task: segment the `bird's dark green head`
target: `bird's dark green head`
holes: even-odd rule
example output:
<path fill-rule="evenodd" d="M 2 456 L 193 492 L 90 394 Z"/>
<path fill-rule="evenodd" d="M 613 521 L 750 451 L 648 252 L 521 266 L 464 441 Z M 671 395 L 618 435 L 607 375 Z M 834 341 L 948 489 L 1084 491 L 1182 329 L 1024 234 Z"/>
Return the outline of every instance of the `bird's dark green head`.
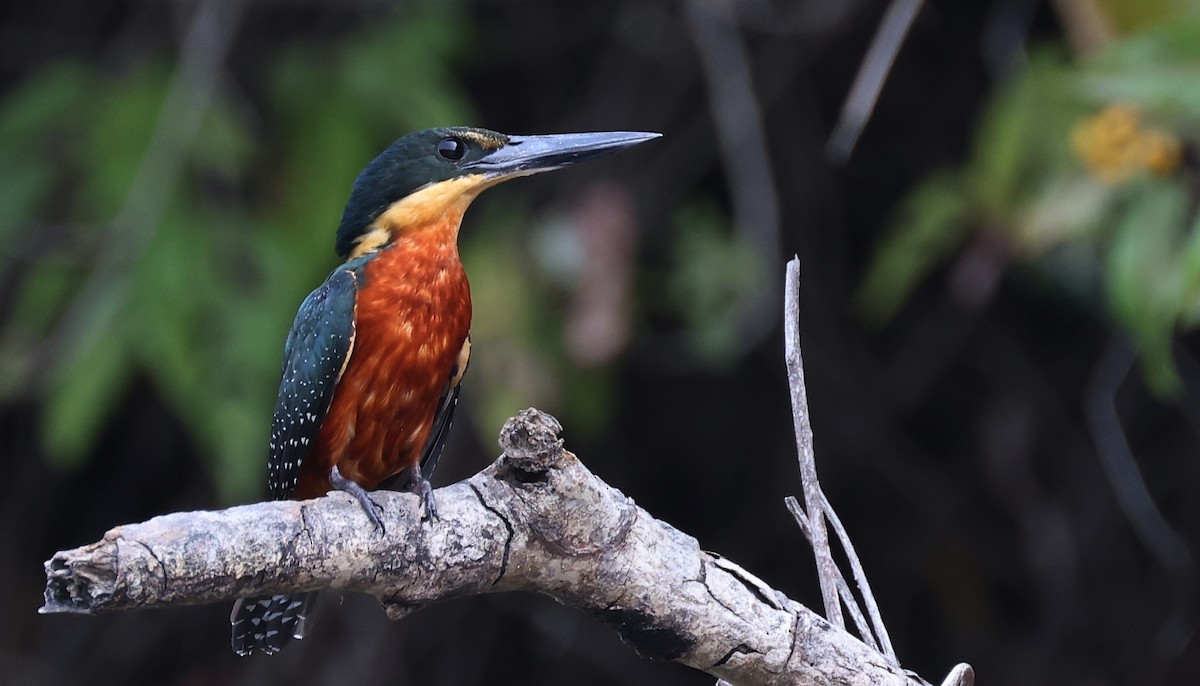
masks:
<path fill-rule="evenodd" d="M 389 242 L 396 232 L 438 220 L 449 212 L 459 214 L 452 218 L 455 231 L 462 211 L 485 188 L 511 178 L 556 169 L 658 137 L 657 133 L 613 132 L 523 136 L 511 136 L 483 129 L 467 127 L 443 127 L 411 133 L 397 140 L 370 163 L 357 177 L 338 230 L 336 248 L 343 260 L 374 249 Z"/>

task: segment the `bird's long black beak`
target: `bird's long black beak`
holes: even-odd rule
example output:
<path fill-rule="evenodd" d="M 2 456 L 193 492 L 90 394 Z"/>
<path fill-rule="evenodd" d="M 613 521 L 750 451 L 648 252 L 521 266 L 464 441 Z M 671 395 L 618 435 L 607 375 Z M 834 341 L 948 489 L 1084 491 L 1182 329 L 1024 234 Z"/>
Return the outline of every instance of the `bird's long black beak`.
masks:
<path fill-rule="evenodd" d="M 546 135 L 510 136 L 506 144 L 465 167 L 483 173 L 495 179 L 527 175 L 557 169 L 632 146 L 662 136 L 658 133 L 642 132 L 595 132 Z"/>

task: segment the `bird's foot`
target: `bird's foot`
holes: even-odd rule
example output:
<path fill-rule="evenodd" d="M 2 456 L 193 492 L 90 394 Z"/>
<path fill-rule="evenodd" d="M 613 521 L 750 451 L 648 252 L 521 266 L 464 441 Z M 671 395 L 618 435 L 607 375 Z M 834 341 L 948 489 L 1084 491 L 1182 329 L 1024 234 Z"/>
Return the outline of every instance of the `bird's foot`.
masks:
<path fill-rule="evenodd" d="M 328 479 L 331 486 L 335 489 L 349 494 L 356 499 L 374 526 L 381 534 L 386 533 L 380 514 L 383 508 L 370 497 L 369 493 L 359 484 L 343 476 L 335 464 L 331 469 Z"/>
<path fill-rule="evenodd" d="M 438 519 L 433 489 L 431 483 L 422 474 L 419 466 L 415 466 L 411 471 L 408 489 L 420 497 L 424 506 L 425 514 L 423 518 L 432 521 Z"/>

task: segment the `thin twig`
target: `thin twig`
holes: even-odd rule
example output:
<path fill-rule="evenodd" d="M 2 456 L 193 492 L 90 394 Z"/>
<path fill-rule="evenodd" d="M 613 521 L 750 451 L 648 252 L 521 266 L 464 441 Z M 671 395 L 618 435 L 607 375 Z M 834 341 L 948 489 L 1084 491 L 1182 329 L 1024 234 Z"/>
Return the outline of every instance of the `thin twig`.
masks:
<path fill-rule="evenodd" d="M 1112 41 L 1118 34 L 1110 13 L 1103 4 L 1097 0 L 1052 0 L 1050 4 L 1058 18 L 1066 36 L 1067 40 L 1075 54 L 1081 57 L 1086 57 L 1096 54 Z"/>
<path fill-rule="evenodd" d="M 975 675 L 971 666 L 965 663 L 960 663 L 954 667 L 941 684 L 941 686 L 974 686 Z"/>
<path fill-rule="evenodd" d="M 844 164 L 849 158 L 874 109 L 884 82 L 911 26 L 921 7 L 923 0 L 893 0 L 883 18 L 843 105 L 838 122 L 827 144 L 827 155 L 834 162 Z"/>
<path fill-rule="evenodd" d="M 826 518 L 841 542 L 857 586 L 871 620 L 881 651 L 897 665 L 899 664 L 885 624 L 857 553 L 840 519 L 822 491 L 821 497 Z"/>
<path fill-rule="evenodd" d="M 805 499 L 805 510 L 809 517 L 812 547 L 817 561 L 817 567 L 827 619 L 838 628 L 846 627 L 840 607 L 836 583 L 838 572 L 830 551 L 815 463 L 815 457 L 800 345 L 799 314 L 800 263 L 797 256 L 788 262 L 786 270 L 784 319 L 785 339 L 785 358 L 793 412 L 794 431 L 798 449 L 800 470 Z"/>

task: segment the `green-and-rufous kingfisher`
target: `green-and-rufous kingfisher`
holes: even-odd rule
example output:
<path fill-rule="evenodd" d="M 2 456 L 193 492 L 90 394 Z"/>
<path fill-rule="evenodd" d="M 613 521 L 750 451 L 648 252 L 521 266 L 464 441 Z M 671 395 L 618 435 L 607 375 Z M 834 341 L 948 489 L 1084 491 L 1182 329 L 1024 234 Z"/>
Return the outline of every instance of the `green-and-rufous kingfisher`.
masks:
<path fill-rule="evenodd" d="M 483 190 L 509 179 L 560 168 L 655 138 L 655 133 L 615 132 L 512 136 L 478 128 L 448 127 L 419 131 L 398 139 L 369 164 L 356 179 L 336 235 L 336 252 L 345 262 L 302 302 L 286 341 L 284 365 L 271 428 L 268 461 L 268 488 L 273 499 L 311 499 L 337 488 L 354 496 L 377 529 L 384 528 L 368 492 L 396 476 L 421 497 L 427 518 L 436 520 L 435 496 L 427 478 L 435 465 L 452 418 L 470 355 L 471 296 L 458 250 L 459 226 L 469 205 Z M 292 638 L 302 638 L 314 592 L 238 599 L 231 614 L 233 649 L 241 655 L 276 652 Z"/>

